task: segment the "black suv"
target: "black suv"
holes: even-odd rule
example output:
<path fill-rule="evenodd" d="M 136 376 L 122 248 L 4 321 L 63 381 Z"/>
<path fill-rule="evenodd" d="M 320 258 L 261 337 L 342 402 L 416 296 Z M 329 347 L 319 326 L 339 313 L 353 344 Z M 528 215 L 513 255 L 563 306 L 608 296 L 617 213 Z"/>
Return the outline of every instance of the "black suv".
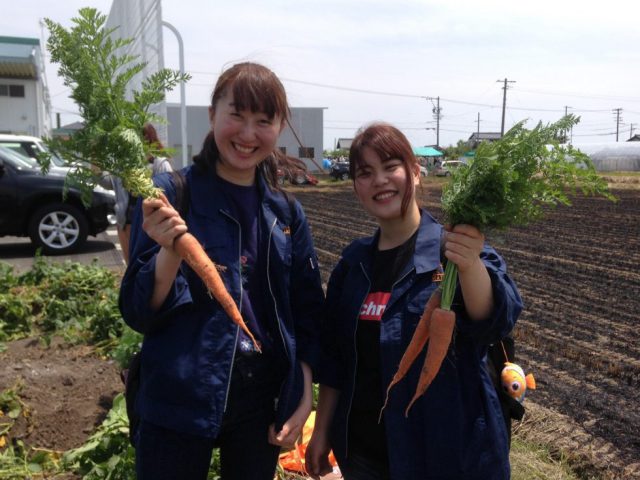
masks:
<path fill-rule="evenodd" d="M 93 191 L 91 204 L 87 209 L 80 200 L 80 191 L 74 188 L 69 189 L 65 201 L 62 195 L 66 176 L 70 168 L 53 166 L 46 175 L 42 173 L 37 162 L 8 148 L 0 146 L 0 236 L 29 236 L 35 245 L 42 248 L 43 254 L 66 254 L 77 250 L 86 240 L 88 235 L 95 235 L 106 230 L 113 221 L 115 198 L 114 193 L 98 186 Z"/>
<path fill-rule="evenodd" d="M 349 162 L 336 162 L 331 166 L 330 171 L 330 176 L 338 180 L 347 180 L 349 177 Z"/>

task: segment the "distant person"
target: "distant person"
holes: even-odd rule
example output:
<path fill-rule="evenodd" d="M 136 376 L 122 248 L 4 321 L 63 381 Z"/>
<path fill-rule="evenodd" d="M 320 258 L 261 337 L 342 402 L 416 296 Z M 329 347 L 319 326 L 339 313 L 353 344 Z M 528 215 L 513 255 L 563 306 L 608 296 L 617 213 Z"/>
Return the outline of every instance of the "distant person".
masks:
<path fill-rule="evenodd" d="M 365 210 L 377 220 L 378 228 L 372 237 L 356 240 L 344 250 L 328 282 L 322 343 L 323 354 L 317 377 L 320 387 L 314 432 L 306 451 L 306 469 L 315 480 L 332 470 L 327 457 L 332 449 L 345 480 L 425 480 L 429 479 L 484 480 L 506 480 L 510 478 L 509 452 L 507 431 L 494 385 L 487 370 L 486 355 L 488 346 L 511 331 L 522 308 L 521 299 L 501 257 L 485 243 L 483 234 L 471 225 L 457 225 L 448 231 L 417 204 L 416 191 L 420 181 L 419 166 L 406 137 L 395 127 L 385 124 L 373 124 L 357 134 L 350 149 L 350 172 L 356 196 Z M 442 262 L 453 261 L 458 267 L 459 283 L 452 307 L 456 315 L 454 336 L 441 368 L 428 390 L 419 398 L 405 418 L 405 410 L 413 397 L 424 360 L 423 350 L 404 379 L 393 388 L 380 423 L 379 417 L 386 390 L 412 337 L 427 301 L 442 281 Z"/>
<path fill-rule="evenodd" d="M 213 90 L 209 111 L 210 129 L 200 153 L 194 157 L 194 164 L 180 171 L 185 183 L 181 190 L 188 202 L 180 213 L 157 198 L 137 203 L 131 238 L 131 260 L 123 279 L 119 303 L 125 322 L 145 335 L 140 355 L 140 385 L 135 408 L 142 421 L 134 437 L 138 480 L 206 480 L 214 447 L 220 450 L 221 479 L 230 480 L 273 480 L 281 447 L 291 447 L 299 436 L 312 408 L 312 371 L 319 354 L 319 332 L 324 296 L 310 229 L 300 203 L 279 188 L 277 180 L 278 139 L 290 115 L 284 88 L 277 76 L 263 65 L 249 62 L 233 65 L 221 74 Z M 250 331 L 258 339 L 262 354 L 209 294 L 203 283 L 173 249 L 174 240 L 187 230 L 196 237 L 212 260 L 220 267 L 220 275 Z M 155 181 L 174 202 L 178 191 L 175 174 L 156 175 Z"/>
<path fill-rule="evenodd" d="M 132 213 L 135 206 L 136 199 L 130 196 L 129 192 L 123 187 L 121 180 L 117 177 L 111 176 L 112 185 L 116 195 L 116 203 L 115 208 L 117 233 L 122 253 L 125 263 L 129 263 L 129 247 Z M 172 166 L 168 159 L 164 157 L 150 155 L 146 158 L 153 175 L 172 171 Z M 146 143 L 153 147 L 156 151 L 164 149 L 156 130 L 152 124 L 148 123 L 143 126 L 143 138 Z"/>

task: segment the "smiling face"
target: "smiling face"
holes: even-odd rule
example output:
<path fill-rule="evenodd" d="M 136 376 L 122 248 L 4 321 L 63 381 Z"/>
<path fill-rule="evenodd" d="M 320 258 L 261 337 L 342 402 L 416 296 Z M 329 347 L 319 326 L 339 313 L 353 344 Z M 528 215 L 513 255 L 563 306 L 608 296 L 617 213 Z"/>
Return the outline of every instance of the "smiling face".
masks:
<path fill-rule="evenodd" d="M 256 166 L 273 152 L 276 147 L 277 141 L 284 124 L 284 119 L 276 114 L 271 118 L 265 113 L 252 111 L 247 109 L 241 110 L 237 109 L 232 93 L 226 93 L 219 99 L 214 107 L 210 107 L 209 112 L 210 122 L 220 156 L 216 168 L 218 175 L 228 181 L 239 184 L 250 185 L 254 182 Z"/>
<path fill-rule="evenodd" d="M 402 205 L 407 193 L 410 195 L 409 208 L 415 207 L 415 185 L 419 184 L 419 167 L 409 170 L 402 159 L 396 158 L 388 158 L 382 159 L 378 153 L 370 147 L 366 146 L 362 149 L 360 159 L 354 167 L 354 189 L 359 200 L 367 212 L 377 218 L 379 222 L 399 219 L 403 218 Z"/>

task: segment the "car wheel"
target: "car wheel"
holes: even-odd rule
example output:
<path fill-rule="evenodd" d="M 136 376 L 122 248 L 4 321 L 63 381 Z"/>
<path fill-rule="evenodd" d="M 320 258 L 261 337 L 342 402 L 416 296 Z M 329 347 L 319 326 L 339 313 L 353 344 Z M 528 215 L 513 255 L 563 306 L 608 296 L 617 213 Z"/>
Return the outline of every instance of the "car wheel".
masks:
<path fill-rule="evenodd" d="M 50 205 L 46 205 L 37 209 L 30 219 L 28 231 L 31 240 L 37 247 L 41 247 L 44 254 L 53 255 L 67 254 L 76 250 L 85 242 L 88 235 L 88 222 L 83 212 L 78 208 L 69 204 L 56 203 Z"/>
<path fill-rule="evenodd" d="M 301 185 L 305 183 L 306 183 L 306 179 L 304 175 L 302 174 L 297 174 L 291 179 L 291 183 L 295 185 Z"/>
<path fill-rule="evenodd" d="M 345 172 L 341 174 L 340 177 L 341 180 L 347 180 L 349 178 L 349 174 L 346 172 Z"/>

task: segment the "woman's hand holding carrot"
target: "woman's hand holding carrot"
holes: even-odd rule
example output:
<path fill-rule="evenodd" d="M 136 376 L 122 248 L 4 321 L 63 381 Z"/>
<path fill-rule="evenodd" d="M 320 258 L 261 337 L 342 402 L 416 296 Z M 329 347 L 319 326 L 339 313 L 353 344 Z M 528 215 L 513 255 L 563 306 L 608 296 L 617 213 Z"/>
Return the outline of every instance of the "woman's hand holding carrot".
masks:
<path fill-rule="evenodd" d="M 457 225 L 452 228 L 447 228 L 447 232 L 445 235 L 445 257 L 457 265 L 459 274 L 463 273 L 480 261 L 480 254 L 484 245 L 485 237 L 478 229 L 470 225 Z"/>
<path fill-rule="evenodd" d="M 158 310 L 164 302 L 172 285 L 181 262 L 181 257 L 174 251 L 174 240 L 188 230 L 186 224 L 175 209 L 167 202 L 165 197 L 160 199 L 145 199 L 142 203 L 143 222 L 142 227 L 147 235 L 162 247 L 156 260 L 155 279 L 155 285 L 149 305 L 152 310 Z"/>
<path fill-rule="evenodd" d="M 485 237 L 476 227 L 460 224 L 447 231 L 445 238 L 445 256 L 458 267 L 458 276 L 463 296 L 465 307 L 469 316 L 473 320 L 484 320 L 489 316 L 493 307 L 493 295 L 490 278 L 486 268 L 480 258 L 480 254 L 483 248 Z"/>
<path fill-rule="evenodd" d="M 143 220 L 142 227 L 146 234 L 157 243 L 164 248 L 173 252 L 174 239 L 188 230 L 185 222 L 171 205 L 163 199 L 145 199 L 142 204 Z"/>

